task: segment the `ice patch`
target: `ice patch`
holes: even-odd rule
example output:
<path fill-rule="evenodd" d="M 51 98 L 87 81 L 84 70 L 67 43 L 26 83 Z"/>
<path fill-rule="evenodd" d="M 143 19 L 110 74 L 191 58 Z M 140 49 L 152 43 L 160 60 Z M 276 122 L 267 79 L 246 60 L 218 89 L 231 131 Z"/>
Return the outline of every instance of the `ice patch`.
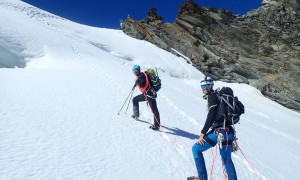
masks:
<path fill-rule="evenodd" d="M 1 46 L 0 47 L 0 68 L 16 68 L 14 67 L 24 68 L 26 65 L 26 63 L 20 59 L 18 58 L 19 57 L 5 48 Z"/>

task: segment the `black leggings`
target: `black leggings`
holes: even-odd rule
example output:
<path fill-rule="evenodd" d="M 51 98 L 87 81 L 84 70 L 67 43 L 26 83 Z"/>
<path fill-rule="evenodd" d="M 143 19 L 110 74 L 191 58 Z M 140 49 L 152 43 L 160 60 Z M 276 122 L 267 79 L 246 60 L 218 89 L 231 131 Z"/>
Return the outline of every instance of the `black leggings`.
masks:
<path fill-rule="evenodd" d="M 156 126 L 160 126 L 160 117 L 159 112 L 157 106 L 156 99 L 153 99 L 147 96 L 146 97 L 150 107 L 151 108 L 154 115 L 154 123 Z M 146 101 L 145 96 L 144 94 L 140 94 L 140 95 L 135 96 L 132 101 L 133 102 L 133 106 L 139 107 L 139 102 Z"/>

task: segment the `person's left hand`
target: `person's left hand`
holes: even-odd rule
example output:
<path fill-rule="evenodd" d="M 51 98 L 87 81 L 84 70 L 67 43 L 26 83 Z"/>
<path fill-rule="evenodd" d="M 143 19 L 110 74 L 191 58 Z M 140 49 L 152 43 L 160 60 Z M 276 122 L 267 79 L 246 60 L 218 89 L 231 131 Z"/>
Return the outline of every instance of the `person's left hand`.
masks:
<path fill-rule="evenodd" d="M 201 133 L 199 138 L 198 141 L 199 144 L 202 145 L 206 142 L 204 138 L 205 134 L 203 134 Z"/>

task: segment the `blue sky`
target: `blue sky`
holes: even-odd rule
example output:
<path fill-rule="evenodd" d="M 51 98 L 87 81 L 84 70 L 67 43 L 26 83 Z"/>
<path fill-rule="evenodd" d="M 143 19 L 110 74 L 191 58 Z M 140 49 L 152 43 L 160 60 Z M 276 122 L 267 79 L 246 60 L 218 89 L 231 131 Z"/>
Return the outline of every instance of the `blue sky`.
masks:
<path fill-rule="evenodd" d="M 145 18 L 148 12 L 151 7 L 156 7 L 158 14 L 164 18 L 164 22 L 174 22 L 174 21 L 179 9 L 179 5 L 185 2 L 187 0 L 106 0 L 108 1 L 100 0 L 23 0 L 23 1 L 47 11 L 70 20 L 83 24 L 93 26 L 105 28 L 119 29 L 120 19 L 126 19 L 129 14 L 133 19 L 138 20 Z M 236 14 L 244 14 L 250 10 L 258 8 L 260 5 L 262 0 L 193 0 L 199 5 L 207 7 L 221 8 L 222 7 Z"/>

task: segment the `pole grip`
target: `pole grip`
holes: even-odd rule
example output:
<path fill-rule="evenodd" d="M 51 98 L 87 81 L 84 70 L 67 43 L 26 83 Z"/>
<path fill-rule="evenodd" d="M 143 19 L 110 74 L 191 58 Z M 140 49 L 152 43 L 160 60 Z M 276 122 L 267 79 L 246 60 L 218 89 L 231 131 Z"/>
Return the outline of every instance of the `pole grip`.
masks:
<path fill-rule="evenodd" d="M 134 85 L 132 88 L 133 91 L 137 85 L 136 81 Z"/>

